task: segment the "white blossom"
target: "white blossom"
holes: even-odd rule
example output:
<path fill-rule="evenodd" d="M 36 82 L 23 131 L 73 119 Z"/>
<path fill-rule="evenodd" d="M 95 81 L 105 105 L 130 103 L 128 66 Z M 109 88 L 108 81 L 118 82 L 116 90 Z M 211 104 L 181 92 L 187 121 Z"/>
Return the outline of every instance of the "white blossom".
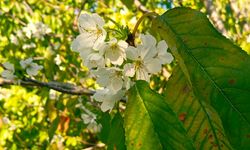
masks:
<path fill-rule="evenodd" d="M 157 54 L 156 58 L 162 63 L 160 64 L 170 64 L 173 60 L 174 59 L 171 53 L 167 52 L 168 47 L 166 42 L 163 40 L 161 41 L 157 44 Z"/>
<path fill-rule="evenodd" d="M 17 29 L 16 34 L 19 39 L 21 39 L 25 38 L 25 36 L 22 30 L 18 30 Z"/>
<path fill-rule="evenodd" d="M 124 72 L 125 76 L 132 77 L 135 75 L 135 69 L 133 64 L 129 63 L 128 63 L 124 65 Z"/>
<path fill-rule="evenodd" d="M 119 41 L 115 38 L 112 39 L 108 42 L 107 43 L 104 49 L 105 53 L 105 58 L 110 60 L 111 63 L 115 65 L 121 65 L 126 57 L 125 49 L 128 47 L 128 43 L 122 40 L 119 40 Z"/>
<path fill-rule="evenodd" d="M 22 29 L 26 36 L 26 37 L 31 38 L 32 38 L 32 36 L 39 39 L 43 38 L 43 36 L 51 32 L 51 29 L 46 25 L 41 22 L 37 22 L 37 23 L 30 22 L 27 26 Z"/>
<path fill-rule="evenodd" d="M 136 46 L 128 46 L 128 42 L 114 38 L 108 41 L 105 41 L 107 33 L 104 29 L 104 21 L 98 14 L 89 14 L 85 13 L 85 14 L 80 15 L 78 22 L 80 33 L 73 41 L 71 47 L 73 51 L 78 52 L 83 60 L 84 65 L 88 67 L 96 79 L 96 81 L 101 87 L 101 89 L 97 90 L 93 97 L 96 101 L 101 102 L 101 110 L 104 111 L 112 110 L 116 102 L 120 100 L 124 96 L 126 91 L 134 84 L 132 77 L 136 80 L 143 80 L 150 81 L 150 75 L 161 71 L 162 65 L 173 61 L 173 57 L 167 50 L 167 45 L 165 41 L 161 41 L 157 44 L 156 39 L 151 35 L 140 35 L 141 43 L 136 44 Z M 87 126 L 99 126 L 96 122 L 96 116 L 83 109 L 85 112 L 81 117 Z"/>
<path fill-rule="evenodd" d="M 110 92 L 110 90 L 106 88 L 107 89 L 103 89 L 97 90 L 93 97 L 96 101 L 102 102 L 101 106 L 101 110 L 104 112 L 107 112 L 105 111 L 113 109 L 114 106 L 117 101 L 118 101 L 124 96 L 125 92 L 124 90 L 121 90 L 116 93 L 114 93 Z"/>
<path fill-rule="evenodd" d="M 86 127 L 90 130 L 93 130 L 95 132 L 99 132 L 102 126 L 96 122 L 96 115 L 85 107 L 86 106 L 83 106 L 81 102 L 80 102 L 78 106 L 85 112 L 81 114 L 81 117 L 84 123 L 85 124 L 89 125 Z"/>
<path fill-rule="evenodd" d="M 4 62 L 6 63 L 3 63 L 3 65 L 5 69 L 1 74 L 1 75 L 3 78 L 11 80 L 15 78 L 17 76 L 14 75 L 15 69 L 14 70 L 14 65 L 8 62 Z"/>
<path fill-rule="evenodd" d="M 161 69 L 161 63 L 158 59 L 154 58 L 157 54 L 156 45 L 156 41 L 154 37 L 150 35 L 141 35 L 141 38 L 142 44 L 138 45 L 135 47 L 129 46 L 126 51 L 127 57 L 133 61 L 133 64 L 129 64 L 126 66 L 125 67 L 125 75 L 132 77 L 134 73 L 132 72 L 135 72 L 136 78 L 138 80 L 144 80 L 149 81 L 150 76 L 149 73 L 156 73 L 160 71 Z"/>
<path fill-rule="evenodd" d="M 15 35 L 11 34 L 10 37 L 11 44 L 12 43 L 16 45 L 20 44 L 19 43 L 19 40 L 18 39 Z"/>
<path fill-rule="evenodd" d="M 79 25 L 80 35 L 78 35 L 76 39 L 73 41 L 71 46 L 74 52 L 75 51 L 80 53 L 84 53 L 85 57 L 86 56 L 94 49 L 94 50 L 98 50 L 98 47 L 103 43 L 105 39 L 107 34 L 103 27 L 105 22 L 104 21 L 99 15 L 95 14 L 90 14 L 84 13 L 86 14 L 81 14 L 79 18 Z"/>
<path fill-rule="evenodd" d="M 54 60 L 57 66 L 58 65 L 59 66 L 62 62 L 62 61 L 59 54 L 57 54 L 55 58 L 54 59 Z"/>
<path fill-rule="evenodd" d="M 29 49 L 37 47 L 36 46 L 36 44 L 32 42 L 32 43 L 27 44 L 23 44 L 22 49 Z"/>
<path fill-rule="evenodd" d="M 96 81 L 100 86 L 105 87 L 109 89 L 111 93 L 116 93 L 120 90 L 122 89 L 123 85 L 122 70 L 118 68 L 113 67 L 111 68 L 101 68 L 96 71 L 92 71 L 93 74 L 97 76 L 97 80 Z"/>
<path fill-rule="evenodd" d="M 21 60 L 20 63 L 21 67 L 24 69 L 26 69 L 27 74 L 31 76 L 34 76 L 38 74 L 38 70 L 39 72 L 43 67 L 35 63 L 33 63 L 33 59 L 31 58 L 29 58 L 25 60 Z"/>
<path fill-rule="evenodd" d="M 84 65 L 91 69 L 92 68 L 100 67 L 104 67 L 105 65 L 105 61 L 103 57 L 100 53 L 91 53 L 87 56 L 88 57 L 84 59 L 82 55 L 83 54 L 80 54 L 81 56 L 84 60 Z"/>
<path fill-rule="evenodd" d="M 11 122 L 9 118 L 7 117 L 3 117 L 2 120 L 3 123 L 6 124 L 10 124 Z"/>

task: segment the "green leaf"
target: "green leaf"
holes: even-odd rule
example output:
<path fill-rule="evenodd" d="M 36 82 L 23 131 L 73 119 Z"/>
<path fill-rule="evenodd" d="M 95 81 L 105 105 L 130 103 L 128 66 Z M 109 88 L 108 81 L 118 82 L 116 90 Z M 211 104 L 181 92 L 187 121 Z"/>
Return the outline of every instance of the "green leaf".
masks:
<path fill-rule="evenodd" d="M 98 123 L 101 123 L 102 127 L 102 128 L 99 134 L 98 135 L 99 138 L 102 142 L 107 143 L 110 131 L 111 122 L 111 118 L 109 113 L 107 112 L 103 113 L 102 113 L 100 120 L 98 120 Z"/>
<path fill-rule="evenodd" d="M 125 0 L 121 2 L 129 9 L 132 9 L 133 7 L 132 8 L 134 1 L 135 0 Z"/>
<path fill-rule="evenodd" d="M 221 118 L 225 130 L 231 144 L 238 149 L 250 149 L 250 86 L 250 57 L 242 50 L 220 34 L 211 24 L 205 15 L 197 11 L 187 8 L 177 8 L 169 11 L 154 20 L 152 25 L 154 32 L 158 32 L 165 39 L 176 58 L 180 66 L 190 85 L 194 90 L 195 96 L 200 99 L 213 106 Z"/>
<path fill-rule="evenodd" d="M 58 115 L 53 121 L 51 124 L 51 128 L 50 126 L 48 133 L 49 137 L 49 141 L 51 141 L 57 129 L 58 125 L 60 121 L 60 117 Z"/>
<path fill-rule="evenodd" d="M 179 66 L 177 66 L 174 70 L 171 77 L 167 83 L 166 89 L 164 90 L 164 94 L 166 98 L 166 101 L 173 110 L 178 116 L 179 120 L 182 121 L 184 126 L 187 131 L 188 136 L 192 138 L 194 142 L 196 149 L 232 149 L 225 134 L 220 118 L 216 111 L 206 102 L 200 99 L 195 96 Z"/>
<path fill-rule="evenodd" d="M 125 141 L 125 135 L 123 125 L 123 119 L 119 112 L 117 112 L 112 120 L 111 125 L 111 127 L 108 140 L 108 150 L 126 150 Z"/>
<path fill-rule="evenodd" d="M 150 89 L 148 84 L 144 81 L 137 81 L 135 85 L 130 89 L 129 93 L 129 97 L 125 113 L 125 117 L 124 124 L 127 149 L 131 150 L 136 149 L 148 150 L 175 149 L 179 149 L 183 150 L 185 149 L 189 150 L 194 148 L 191 141 L 187 136 L 185 130 L 175 114 L 165 102 L 163 97 Z"/>

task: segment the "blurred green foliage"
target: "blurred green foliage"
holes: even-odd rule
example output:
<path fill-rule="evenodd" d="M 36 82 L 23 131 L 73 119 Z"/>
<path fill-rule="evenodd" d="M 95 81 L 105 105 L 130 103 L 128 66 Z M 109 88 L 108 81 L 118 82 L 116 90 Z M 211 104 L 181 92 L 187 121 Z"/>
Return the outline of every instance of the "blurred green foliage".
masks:
<path fill-rule="evenodd" d="M 82 65 L 80 58 L 77 53 L 71 51 L 70 45 L 73 39 L 78 35 L 77 20 L 79 13 L 84 12 L 98 13 L 106 19 L 108 28 L 114 28 L 116 25 L 111 20 L 113 20 L 122 26 L 127 27 L 132 32 L 134 26 L 139 17 L 144 13 L 145 9 L 161 14 L 167 10 L 179 6 L 186 6 L 198 9 L 208 14 L 209 18 L 221 32 L 229 38 L 233 40 L 241 47 L 248 52 L 250 52 L 250 27 L 249 9 L 250 5 L 248 0 L 237 1 L 219 0 L 214 1 L 184 0 L 165 1 L 159 0 L 130 0 L 126 1 L 102 0 L 98 1 L 84 0 L 65 0 L 61 1 L 51 0 L 1 0 L 0 5 L 0 63 L 8 61 L 15 64 L 16 70 L 19 77 L 24 76 L 18 61 L 32 56 L 36 62 L 45 67 L 35 79 L 43 81 L 56 81 L 72 83 L 93 89 L 97 87 L 93 79 L 89 76 L 87 68 Z M 90 147 L 97 149 L 105 149 L 105 146 L 100 142 L 105 142 L 105 129 L 109 130 L 109 123 L 102 118 L 110 118 L 95 107 L 97 104 L 85 96 L 75 96 L 57 92 L 46 88 L 27 87 L 15 86 L 6 86 L 0 88 L 0 149 L 80 149 Z M 82 105 L 98 115 L 99 123 L 102 123 L 104 131 L 97 133 L 93 130 L 88 130 L 81 117 L 85 110 L 75 105 Z M 164 85 L 170 74 L 171 70 L 171 66 L 166 66 L 160 75 L 155 75 L 152 79 L 151 86 L 155 89 L 161 92 Z M 40 36 L 33 34 L 29 37 L 24 29 L 32 23 L 45 25 L 49 32 Z M 151 32 L 147 30 L 151 23 L 149 19 L 141 24 L 139 30 L 143 32 Z"/>

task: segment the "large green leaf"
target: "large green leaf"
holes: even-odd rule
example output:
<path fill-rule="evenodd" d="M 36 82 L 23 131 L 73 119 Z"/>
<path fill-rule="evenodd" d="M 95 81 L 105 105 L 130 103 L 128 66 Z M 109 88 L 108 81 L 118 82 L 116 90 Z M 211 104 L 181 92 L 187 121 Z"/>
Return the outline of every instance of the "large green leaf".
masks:
<path fill-rule="evenodd" d="M 111 129 L 109 134 L 108 143 L 108 150 L 126 150 L 125 141 L 125 135 L 123 125 L 123 119 L 119 112 L 117 112 L 112 120 L 111 125 Z"/>
<path fill-rule="evenodd" d="M 207 102 L 203 101 L 195 96 L 179 66 L 177 66 L 174 70 L 171 77 L 167 83 L 167 85 L 163 93 L 164 93 L 166 100 L 169 105 L 178 116 L 182 122 L 187 131 L 188 136 L 192 138 L 194 142 L 195 146 L 197 150 L 216 149 L 232 149 L 225 134 L 221 121 L 217 113 Z"/>
<path fill-rule="evenodd" d="M 164 101 L 164 98 L 157 93 L 151 90 L 148 84 L 144 81 L 137 81 L 136 83 L 129 92 L 129 97 L 125 114 L 125 118 L 124 122 L 126 142 L 127 148 L 129 150 L 137 149 L 146 150 L 176 149 L 187 150 L 194 149 L 191 140 L 187 137 L 186 132 L 182 124 L 178 119 L 176 115 Z"/>
<path fill-rule="evenodd" d="M 229 139 L 233 146 L 238 149 L 250 149 L 250 77 L 250 57 L 242 50 L 220 34 L 211 24 L 205 15 L 197 11 L 187 8 L 176 8 L 167 12 L 161 16 L 156 18 L 152 26 L 154 31 L 159 33 L 165 39 L 176 58 L 190 85 L 194 90 L 195 95 L 200 99 L 205 101 L 213 106 L 221 118 L 224 128 Z"/>

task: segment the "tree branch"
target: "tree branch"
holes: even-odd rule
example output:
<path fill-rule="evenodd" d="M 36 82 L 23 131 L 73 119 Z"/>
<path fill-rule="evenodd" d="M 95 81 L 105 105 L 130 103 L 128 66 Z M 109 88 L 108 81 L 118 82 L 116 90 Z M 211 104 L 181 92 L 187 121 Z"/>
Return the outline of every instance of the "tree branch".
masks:
<path fill-rule="evenodd" d="M 73 84 L 57 82 L 58 81 L 44 82 L 25 77 L 24 79 L 16 81 L 14 80 L 9 80 L 1 78 L 0 79 L 0 86 L 13 85 L 31 86 L 43 87 L 47 87 L 47 88 L 55 90 L 59 92 L 75 95 L 85 95 L 90 96 L 94 94 L 95 92 L 82 87 L 73 85 Z"/>

